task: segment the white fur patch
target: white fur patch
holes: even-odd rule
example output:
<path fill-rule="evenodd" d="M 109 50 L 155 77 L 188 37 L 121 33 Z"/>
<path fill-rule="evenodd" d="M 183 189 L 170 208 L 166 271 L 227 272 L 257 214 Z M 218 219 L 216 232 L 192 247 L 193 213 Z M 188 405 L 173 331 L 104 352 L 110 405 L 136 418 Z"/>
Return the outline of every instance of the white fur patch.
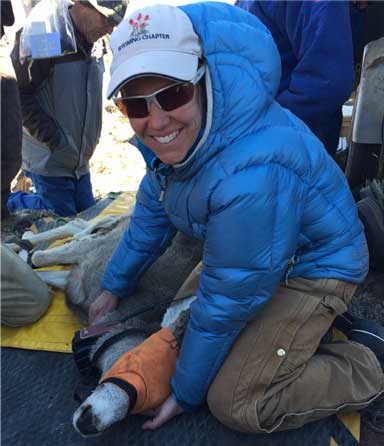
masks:
<path fill-rule="evenodd" d="M 109 383 L 105 383 L 98 386 L 94 392 L 84 401 L 74 414 L 73 419 L 73 426 L 80 434 L 84 434 L 77 428 L 77 422 L 83 413 L 87 408 L 91 410 L 94 425 L 99 432 L 102 432 L 114 423 L 124 418 L 128 412 L 129 406 L 129 397 L 125 392 L 113 384 Z"/>
<path fill-rule="evenodd" d="M 167 310 L 163 318 L 161 325 L 161 327 L 169 328 L 172 324 L 173 325 L 181 313 L 189 308 L 192 302 L 196 299 L 196 295 L 194 295 L 189 298 L 178 301 L 172 304 Z"/>
<path fill-rule="evenodd" d="M 70 272 L 71 271 L 39 271 L 35 270 L 36 273 L 46 284 L 58 287 L 59 288 L 65 290 Z"/>

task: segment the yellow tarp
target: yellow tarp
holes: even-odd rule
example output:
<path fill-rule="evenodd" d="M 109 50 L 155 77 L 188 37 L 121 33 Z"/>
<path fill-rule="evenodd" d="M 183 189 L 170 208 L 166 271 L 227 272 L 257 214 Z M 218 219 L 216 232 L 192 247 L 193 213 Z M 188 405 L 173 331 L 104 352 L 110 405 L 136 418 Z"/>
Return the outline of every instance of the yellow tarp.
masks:
<path fill-rule="evenodd" d="M 359 446 L 360 442 L 360 414 L 357 412 L 353 412 L 351 413 L 338 415 L 338 417 L 342 422 L 347 430 L 351 433 L 356 441 L 356 444 L 349 443 L 353 446 Z M 339 443 L 335 439 L 331 437 L 330 444 L 329 446 L 339 446 Z"/>
<path fill-rule="evenodd" d="M 52 301 L 46 314 L 37 322 L 29 326 L 18 328 L 13 328 L 1 326 L 1 346 L 37 350 L 43 350 L 57 352 L 72 353 L 71 342 L 75 331 L 79 330 L 81 326 L 73 312 L 66 306 L 64 292 L 60 290 L 54 289 Z M 94 219 L 95 220 L 110 214 L 118 215 L 126 212 L 132 202 L 132 194 L 128 193 L 124 193 L 118 197 Z M 70 267 L 58 266 L 40 269 L 45 271 L 50 270 L 54 271 L 66 269 Z M 51 246 L 56 246 L 62 244 L 64 240 L 54 242 Z"/>
<path fill-rule="evenodd" d="M 75 315 L 69 310 L 65 303 L 64 291 L 55 291 L 51 304 L 47 313 L 38 321 L 31 325 L 19 328 L 1 327 L 2 335 L 1 343 L 2 347 L 13 347 L 27 349 L 71 353 L 71 342 L 74 332 L 80 329 L 81 327 L 77 320 Z"/>

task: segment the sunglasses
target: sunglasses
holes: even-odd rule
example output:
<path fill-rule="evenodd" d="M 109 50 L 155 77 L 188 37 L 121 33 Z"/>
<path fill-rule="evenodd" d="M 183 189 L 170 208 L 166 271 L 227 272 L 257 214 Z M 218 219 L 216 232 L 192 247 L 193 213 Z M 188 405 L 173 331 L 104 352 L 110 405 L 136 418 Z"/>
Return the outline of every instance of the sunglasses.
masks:
<path fill-rule="evenodd" d="M 121 112 L 128 118 L 143 118 L 148 117 L 151 103 L 155 103 L 157 107 L 167 112 L 172 111 L 186 104 L 192 100 L 195 90 L 195 86 L 203 76 L 205 72 L 205 65 L 202 65 L 198 70 L 194 79 L 186 82 L 176 82 L 160 89 L 149 95 L 131 96 L 126 97 L 122 96 L 114 97 L 113 100 Z"/>

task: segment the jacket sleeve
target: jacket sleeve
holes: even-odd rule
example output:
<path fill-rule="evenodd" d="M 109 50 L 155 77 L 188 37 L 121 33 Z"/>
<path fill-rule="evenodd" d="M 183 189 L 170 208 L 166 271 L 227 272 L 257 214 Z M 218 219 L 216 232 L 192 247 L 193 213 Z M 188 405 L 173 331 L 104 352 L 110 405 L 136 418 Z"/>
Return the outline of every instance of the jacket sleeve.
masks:
<path fill-rule="evenodd" d="M 129 225 L 115 251 L 107 265 L 102 284 L 103 288 L 120 297 L 129 296 L 134 290 L 141 275 L 165 250 L 169 245 L 176 233 L 176 229 L 172 224 L 165 212 L 163 203 L 158 201 L 158 194 L 153 183 L 147 174 L 143 179 L 137 194 L 134 212 Z"/>
<path fill-rule="evenodd" d="M 191 411 L 203 402 L 210 384 L 227 355 L 234 341 L 248 321 L 255 317 L 274 292 L 287 267 L 289 259 L 293 256 L 298 237 L 299 219 L 302 212 L 305 190 L 303 182 L 282 166 L 259 166 L 234 175 L 218 186 L 212 195 L 210 213 L 207 229 L 203 260 L 203 266 L 197 298 L 191 306 L 190 319 L 183 341 L 175 372 L 172 379 L 173 397 L 185 411 Z"/>
<path fill-rule="evenodd" d="M 286 2 L 285 30 L 281 32 L 287 36 L 298 62 L 291 74 L 290 82 L 287 88 L 280 92 L 276 99 L 282 106 L 290 110 L 305 122 L 313 122 L 318 115 L 335 113 L 348 98 L 353 88 L 354 77 L 353 56 L 353 43 L 350 20 L 349 1 L 318 1 L 305 1 L 301 2 Z"/>
<path fill-rule="evenodd" d="M 58 124 L 41 106 L 38 99 L 37 94 L 39 88 L 50 75 L 54 63 L 52 59 L 42 59 L 30 61 L 26 61 L 22 64 L 19 58 L 20 37 L 21 31 L 19 31 L 16 37 L 15 44 L 11 54 L 12 62 L 14 67 L 19 89 L 21 104 L 21 108 L 23 125 L 34 138 L 45 144 L 53 151 L 59 145 L 62 139 L 62 134 Z"/>

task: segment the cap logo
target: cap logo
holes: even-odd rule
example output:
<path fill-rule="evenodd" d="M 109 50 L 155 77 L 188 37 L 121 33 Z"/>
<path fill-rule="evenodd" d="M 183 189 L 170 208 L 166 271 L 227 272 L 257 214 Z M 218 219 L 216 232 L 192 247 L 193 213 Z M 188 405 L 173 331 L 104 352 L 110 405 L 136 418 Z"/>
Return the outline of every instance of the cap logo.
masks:
<path fill-rule="evenodd" d="M 128 23 L 131 28 L 131 34 L 129 35 L 129 39 L 123 42 L 118 46 L 117 50 L 120 51 L 132 44 L 144 40 L 149 40 L 170 39 L 171 35 L 167 33 L 155 33 L 151 32 L 147 29 L 149 24 L 150 17 L 148 14 L 144 15 L 142 13 L 138 13 L 135 20 L 133 17 L 128 20 Z"/>
<path fill-rule="evenodd" d="M 132 28 L 131 37 L 135 36 L 139 36 L 150 32 L 146 29 L 148 25 L 148 22 L 150 18 L 149 14 L 144 16 L 140 13 L 136 16 L 136 20 L 132 19 L 132 17 L 129 21 L 129 25 L 130 24 Z"/>

